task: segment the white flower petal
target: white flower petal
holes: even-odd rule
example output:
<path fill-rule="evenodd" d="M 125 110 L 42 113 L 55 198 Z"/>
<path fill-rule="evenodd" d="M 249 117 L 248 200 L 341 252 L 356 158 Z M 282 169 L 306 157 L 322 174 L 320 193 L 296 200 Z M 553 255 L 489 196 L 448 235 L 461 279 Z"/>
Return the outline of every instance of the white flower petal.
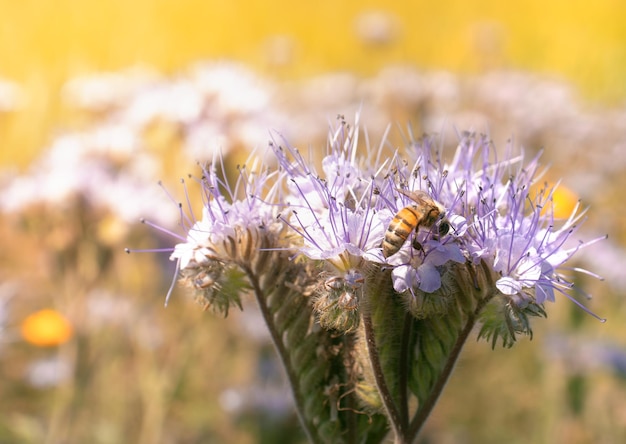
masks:
<path fill-rule="evenodd" d="M 498 290 L 502 293 L 506 295 L 513 295 L 519 293 L 522 289 L 522 284 L 514 279 L 510 277 L 502 277 L 496 281 L 496 286 Z"/>

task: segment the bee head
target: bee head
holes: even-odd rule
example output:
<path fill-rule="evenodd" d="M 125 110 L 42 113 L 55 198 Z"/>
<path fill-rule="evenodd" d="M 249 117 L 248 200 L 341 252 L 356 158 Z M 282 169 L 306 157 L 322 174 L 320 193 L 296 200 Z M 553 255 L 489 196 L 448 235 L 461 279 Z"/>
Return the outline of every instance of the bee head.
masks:
<path fill-rule="evenodd" d="M 450 226 L 449 222 L 445 219 L 442 219 L 438 225 L 438 232 L 439 236 L 445 236 L 450 230 Z"/>

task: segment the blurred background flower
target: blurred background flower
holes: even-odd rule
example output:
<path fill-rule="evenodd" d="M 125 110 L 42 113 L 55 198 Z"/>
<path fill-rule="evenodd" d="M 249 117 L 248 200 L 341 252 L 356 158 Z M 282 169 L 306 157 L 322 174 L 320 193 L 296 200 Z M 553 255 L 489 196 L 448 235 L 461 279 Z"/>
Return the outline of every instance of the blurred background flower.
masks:
<path fill-rule="evenodd" d="M 164 256 L 122 254 L 124 246 L 154 250 L 172 242 L 136 223 L 140 217 L 174 229 L 179 213 L 157 181 L 182 201 L 178 180 L 221 151 L 228 169 L 244 162 L 252 148 L 264 149 L 274 129 L 300 147 L 314 146 L 323 151 L 329 123 L 339 113 L 350 117 L 359 109 L 373 147 L 390 125 L 405 128 L 410 122 L 414 133 L 439 132 L 448 146 L 457 143 L 455 129 L 488 132 L 500 147 L 510 137 L 531 153 L 544 148 L 543 162 L 551 163 L 550 184 L 561 180 L 555 203 L 567 215 L 578 200 L 591 207 L 584 229 L 586 239 L 609 232 L 609 241 L 592 246 L 579 266 L 597 271 L 608 281 L 583 278 L 577 284 L 597 297 L 585 304 L 608 321 L 605 325 L 564 303 L 548 307 L 549 321 L 535 323 L 535 341 L 520 341 L 512 351 L 469 346 L 423 436 L 432 442 L 621 442 L 626 440 L 626 398 L 621 357 L 626 346 L 623 263 L 626 259 L 626 208 L 622 203 L 626 177 L 626 29 L 622 24 L 626 6 L 609 0 L 586 3 L 527 1 L 523 6 L 493 1 L 394 2 L 318 1 L 315 7 L 283 0 L 219 2 L 202 0 L 135 2 L 61 0 L 50 4 L 0 0 L 0 241 L 3 247 L 0 271 L 0 442 L 53 442 L 279 442 L 289 436 L 296 421 L 268 340 L 259 334 L 254 314 L 232 311 L 227 320 L 216 319 L 176 296 L 165 311 L 161 306 L 175 266 Z M 403 144 L 401 131 L 391 131 L 389 140 Z M 578 374 L 567 367 L 575 361 Z"/>
<path fill-rule="evenodd" d="M 24 319 L 21 324 L 21 330 L 23 338 L 28 342 L 37 346 L 51 346 L 63 344 L 71 338 L 73 332 L 71 325 L 66 318 L 56 311 L 51 309 L 44 309 L 31 314 Z"/>

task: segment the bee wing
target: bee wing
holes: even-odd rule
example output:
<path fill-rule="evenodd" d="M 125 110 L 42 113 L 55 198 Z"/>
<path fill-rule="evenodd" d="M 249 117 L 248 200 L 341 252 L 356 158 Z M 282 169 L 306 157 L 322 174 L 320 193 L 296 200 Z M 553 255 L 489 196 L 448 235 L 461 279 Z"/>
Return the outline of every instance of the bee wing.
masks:
<path fill-rule="evenodd" d="M 411 191 L 398 188 L 397 190 L 402 194 L 407 197 L 419 204 L 426 206 L 435 206 L 433 199 L 425 192 L 421 190 L 417 190 Z"/>

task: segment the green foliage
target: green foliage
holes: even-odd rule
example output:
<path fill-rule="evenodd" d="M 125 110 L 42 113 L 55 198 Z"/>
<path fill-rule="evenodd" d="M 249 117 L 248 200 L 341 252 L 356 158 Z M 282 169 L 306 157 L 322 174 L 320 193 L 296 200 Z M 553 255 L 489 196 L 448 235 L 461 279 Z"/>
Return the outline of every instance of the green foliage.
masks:
<path fill-rule="evenodd" d="M 406 317 L 406 310 L 399 295 L 393 291 L 391 280 L 391 271 L 382 269 L 372 264 L 368 274 L 367 285 L 367 304 L 366 308 L 371 320 L 374 335 L 373 339 L 384 375 L 387 387 L 393 399 L 398 402 L 400 398 L 400 392 L 405 389 L 401 385 L 401 374 L 404 370 L 400 368 L 400 364 L 403 360 L 406 350 L 404 324 Z M 366 354 L 367 346 L 361 350 L 361 354 Z M 371 356 L 364 356 L 369 361 Z M 368 340 L 363 335 L 362 340 Z"/>
<path fill-rule="evenodd" d="M 390 429 L 397 442 L 413 442 L 435 404 L 475 323 L 482 321 L 479 337 L 491 341 L 493 348 L 500 339 L 504 347 L 511 347 L 519 334 L 532 335 L 529 318 L 546 315 L 541 306 L 503 295 L 495 289 L 493 272 L 485 264 L 451 263 L 438 268 L 442 281 L 440 288 L 433 293 L 415 292 L 396 293 L 392 285 L 391 270 L 374 263 L 363 262 L 354 273 L 364 276 L 363 283 L 358 285 L 336 276 L 319 283 L 326 276 L 315 263 L 291 260 L 288 249 L 271 249 L 267 246 L 281 245 L 283 232 L 263 228 L 257 231 L 243 230 L 223 244 L 226 257 L 220 259 L 209 257 L 208 264 L 203 264 L 186 276 L 186 281 L 202 292 L 206 304 L 226 314 L 231 303 L 240 306 L 241 294 L 251 291 L 255 296 L 280 358 L 285 367 L 300 418 L 310 441 L 335 443 L 380 442 Z"/>
<path fill-rule="evenodd" d="M 183 282 L 194 289 L 197 298 L 204 307 L 222 315 L 226 317 L 231 306 L 234 305 L 242 310 L 241 299 L 241 293 L 250 288 L 246 277 L 242 270 L 237 266 L 224 264 L 218 261 L 214 261 L 207 266 L 201 268 L 189 269 L 184 269 L 182 278 Z"/>
<path fill-rule="evenodd" d="M 304 427 L 311 442 L 368 442 L 378 436 L 373 442 L 378 442 L 386 432 L 387 424 L 383 415 L 367 415 L 359 409 L 353 385 L 352 367 L 346 365 L 351 359 L 355 338 L 353 333 L 339 334 L 335 331 L 322 328 L 316 324 L 313 303 L 313 295 L 318 279 L 318 274 L 312 267 L 290 260 L 286 252 L 275 252 L 271 260 L 258 264 L 257 270 L 245 269 L 279 355 L 285 366 Z"/>
<path fill-rule="evenodd" d="M 409 387 L 411 391 L 418 399 L 419 405 L 423 405 L 438 381 L 453 347 L 457 340 L 462 327 L 460 316 L 445 315 L 414 321 L 411 356 L 409 379 Z"/>
<path fill-rule="evenodd" d="M 340 289 L 322 289 L 315 301 L 314 307 L 317 314 L 320 325 L 324 328 L 330 330 L 336 330 L 345 333 L 355 332 L 359 325 L 360 318 L 360 314 L 358 310 L 357 311 L 359 295 L 348 289 L 342 288 Z M 343 301 L 350 301 L 349 305 Z"/>
<path fill-rule="evenodd" d="M 478 335 L 478 339 L 484 339 L 492 343 L 490 344 L 494 349 L 499 339 L 505 348 L 511 348 L 516 341 L 519 334 L 523 334 L 528 336 L 532 339 L 532 331 L 530 318 L 535 317 L 548 317 L 542 306 L 534 303 L 528 303 L 523 305 L 519 305 L 508 296 L 498 293 L 490 302 L 481 313 L 480 318 L 482 325 Z"/>

